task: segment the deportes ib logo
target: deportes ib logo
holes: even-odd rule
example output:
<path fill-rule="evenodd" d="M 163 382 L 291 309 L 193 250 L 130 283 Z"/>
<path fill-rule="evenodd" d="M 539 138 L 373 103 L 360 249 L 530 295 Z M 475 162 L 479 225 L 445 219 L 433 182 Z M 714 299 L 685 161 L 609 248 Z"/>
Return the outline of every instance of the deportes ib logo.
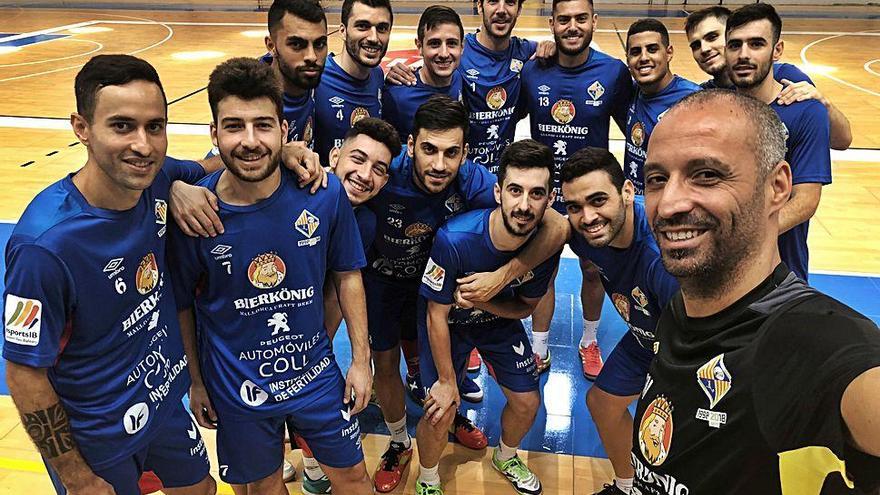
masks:
<path fill-rule="evenodd" d="M 267 289 L 276 287 L 283 281 L 286 273 L 286 266 L 283 260 L 274 253 L 270 252 L 258 255 L 250 263 L 248 269 L 248 277 L 253 286 L 259 289 Z"/>
<path fill-rule="evenodd" d="M 554 104 L 551 110 L 551 114 L 555 121 L 564 125 L 569 123 L 574 119 L 576 110 L 572 102 L 565 99 L 561 99 Z"/>
<path fill-rule="evenodd" d="M 136 288 L 140 294 L 145 295 L 155 288 L 159 279 L 159 275 L 158 266 L 154 255 L 151 251 L 141 259 L 136 274 Z"/>
<path fill-rule="evenodd" d="M 5 336 L 7 341 L 13 343 L 21 345 L 38 346 L 41 327 L 41 301 L 19 297 L 9 293 L 6 298 L 4 319 L 5 325 Z"/>
<path fill-rule="evenodd" d="M 672 403 L 661 394 L 651 402 L 646 409 L 640 422 L 638 435 L 639 447 L 643 456 L 648 463 L 654 466 L 660 466 L 666 459 L 670 449 L 673 432 Z"/>
<path fill-rule="evenodd" d="M 487 94 L 486 99 L 487 106 L 493 110 L 497 110 L 503 107 L 506 102 L 507 98 L 507 94 L 505 89 L 500 86 L 493 87 Z"/>

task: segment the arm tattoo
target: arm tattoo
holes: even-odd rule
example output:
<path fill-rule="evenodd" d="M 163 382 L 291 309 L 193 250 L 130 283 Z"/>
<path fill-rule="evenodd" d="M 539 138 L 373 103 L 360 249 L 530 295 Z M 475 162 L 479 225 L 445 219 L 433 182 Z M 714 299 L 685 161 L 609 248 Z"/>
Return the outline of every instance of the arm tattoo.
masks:
<path fill-rule="evenodd" d="M 68 418 L 66 412 L 59 402 L 46 409 L 22 414 L 23 425 L 40 452 L 48 459 L 52 459 L 75 449 L 75 443 L 72 437 Z"/>

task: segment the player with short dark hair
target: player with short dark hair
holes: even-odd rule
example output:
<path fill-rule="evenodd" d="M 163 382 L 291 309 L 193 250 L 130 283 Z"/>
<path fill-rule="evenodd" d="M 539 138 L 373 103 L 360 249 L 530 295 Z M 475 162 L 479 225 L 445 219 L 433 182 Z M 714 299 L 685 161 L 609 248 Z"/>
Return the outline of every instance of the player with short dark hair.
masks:
<path fill-rule="evenodd" d="M 779 216 L 779 251 L 783 261 L 798 276 L 807 282 L 809 253 L 807 243 L 809 222 L 819 205 L 823 185 L 831 183 L 830 126 L 828 112 L 820 102 L 811 99 L 786 105 L 780 104 L 777 97 L 783 85 L 773 78 L 773 63 L 781 57 L 784 43 L 778 38 L 782 23 L 772 6 L 761 4 L 745 6 L 734 12 L 728 20 L 726 36 L 727 44 L 725 53 L 732 80 L 738 90 L 767 103 L 779 116 L 787 130 L 785 159 L 791 166 L 793 186 L 791 199 L 782 209 Z"/>
<path fill-rule="evenodd" d="M 781 212 L 792 196 L 792 173 L 785 159 L 785 128 L 766 103 L 738 92 L 711 90 L 694 93 L 674 106 L 655 129 L 645 167 L 647 214 L 666 269 L 681 285 L 658 322 L 656 354 L 636 409 L 632 456 L 636 474 L 634 486 L 641 493 L 701 493 L 722 495 L 747 493 L 815 495 L 836 493 L 876 493 L 880 468 L 880 426 L 875 419 L 880 402 L 880 332 L 873 321 L 805 284 L 781 262 L 777 245 Z M 772 43 L 770 26 L 759 36 Z"/>
<path fill-rule="evenodd" d="M 328 165 L 330 152 L 341 145 L 347 130 L 359 120 L 366 117 L 382 118 L 382 106 L 381 99 L 385 76 L 379 66 L 388 48 L 393 20 L 393 12 L 389 0 L 344 0 L 342 7 L 342 23 L 339 28 L 344 41 L 344 49 L 338 57 L 331 53 L 327 60 L 324 73 L 315 93 L 317 132 L 315 138 L 315 149 L 324 165 Z"/>
<path fill-rule="evenodd" d="M 157 71 L 145 61 L 128 55 L 99 55 L 89 60 L 75 77 L 76 111 L 70 118 L 74 132 L 89 154 L 85 166 L 37 194 L 17 223 L 6 248 L 6 263 L 3 355 L 9 389 L 26 429 L 42 455 L 57 493 L 92 494 L 139 493 L 138 481 L 143 471 L 153 470 L 171 495 L 212 495 L 217 487 L 209 474 L 206 447 L 181 401 L 188 388 L 187 363 L 178 327 L 165 254 L 170 183 L 176 179 L 194 182 L 206 173 L 198 164 L 166 158 L 167 101 Z"/>
<path fill-rule="evenodd" d="M 612 495 L 629 494 L 633 483 L 633 471 L 630 457 L 633 419 L 627 409 L 643 388 L 656 337 L 655 329 L 661 312 L 678 288 L 677 281 L 665 271 L 642 204 L 635 202 L 633 185 L 625 177 L 618 161 L 607 149 L 589 147 L 572 154 L 563 168 L 561 176 L 571 230 L 569 245 L 579 259 L 592 261 L 601 273 L 604 289 L 629 329 L 613 350 L 587 396 L 587 404 L 613 468 L 615 479 L 596 495 Z"/>
<path fill-rule="evenodd" d="M 522 140 L 508 146 L 500 160 L 497 182 L 494 186 L 495 208 L 470 211 L 452 218 L 437 232 L 421 281 L 418 318 L 421 366 L 426 393 L 425 412 L 417 428 L 420 465 L 420 475 L 416 482 L 416 495 L 442 495 L 443 491 L 438 471 L 440 459 L 457 409 L 457 378 L 466 366 L 470 349 L 476 346 L 489 365 L 507 400 L 501 419 L 501 441 L 493 455 L 492 465 L 512 483 L 517 493 L 542 494 L 541 482 L 517 455 L 519 443 L 532 425 L 541 401 L 536 366 L 528 337 L 520 320 L 531 313 L 546 291 L 559 261 L 559 252 L 505 289 L 489 302 L 472 304 L 458 297 L 456 279 L 467 273 L 493 271 L 501 267 L 531 241 L 553 199 L 552 182 L 554 167 L 552 150 L 535 140 Z"/>
<path fill-rule="evenodd" d="M 721 6 L 714 6 L 691 13 L 687 19 L 685 28 L 692 54 L 700 69 L 709 74 L 713 78 L 701 83 L 701 87 L 708 89 L 717 87 L 735 89 L 731 79 L 725 55 L 725 47 L 726 43 L 725 32 L 727 20 L 731 13 L 729 9 Z M 832 149 L 846 150 L 852 142 L 851 126 L 845 115 L 826 97 L 818 90 L 810 77 L 793 64 L 773 62 L 773 77 L 785 86 L 776 98 L 781 105 L 787 105 L 808 99 L 814 99 L 822 103 L 828 111 L 831 126 L 830 133 L 830 144 Z"/>
<path fill-rule="evenodd" d="M 352 417 L 367 405 L 371 380 L 363 287 L 359 270 L 365 262 L 353 211 L 340 181 L 331 177 L 328 188 L 313 194 L 298 188 L 292 171 L 279 167 L 281 149 L 287 131 L 281 108 L 281 88 L 270 67 L 253 58 L 233 58 L 214 68 L 207 91 L 214 117 L 211 136 L 227 169 L 204 178 L 200 184 L 216 193 L 220 201 L 218 214 L 228 229 L 223 234 L 207 239 L 189 237 L 178 231 L 173 237 L 174 287 L 193 384 L 189 398 L 196 420 L 206 428 L 217 428 L 217 447 L 223 481 L 246 486 L 249 493 L 285 493 L 282 476 L 283 432 L 288 423 L 303 437 L 333 484 L 346 493 L 368 494 L 372 492 L 363 460 L 358 420 Z M 324 327 L 322 292 L 327 271 L 339 291 L 352 345 L 352 364 L 344 380 L 332 352 L 330 341 Z"/>

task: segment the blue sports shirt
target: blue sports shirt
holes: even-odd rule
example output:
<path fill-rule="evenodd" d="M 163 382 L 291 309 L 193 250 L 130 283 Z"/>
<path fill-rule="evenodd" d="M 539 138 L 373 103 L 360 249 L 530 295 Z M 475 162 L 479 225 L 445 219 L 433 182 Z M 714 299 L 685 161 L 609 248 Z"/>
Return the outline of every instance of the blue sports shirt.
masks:
<path fill-rule="evenodd" d="M 497 181 L 496 177 L 486 169 L 467 160 L 460 167 L 456 178 L 446 190 L 437 194 L 427 194 L 415 184 L 413 160 L 407 155 L 406 146 L 393 161 L 389 171 L 389 181 L 376 197 L 366 203 L 377 216 L 375 240 L 367 253 L 368 266 L 367 271 L 390 280 L 416 285 L 424 269 L 436 231 L 451 217 L 468 210 L 495 206 L 494 186 Z"/>
<path fill-rule="evenodd" d="M 563 67 L 555 63 L 539 63 L 535 59 L 526 63 L 522 73 L 521 109 L 530 115 L 531 137 L 553 149 L 556 170 L 554 176 L 554 189 L 557 195 L 553 206 L 560 212 L 564 211 L 565 204 L 559 180 L 560 171 L 567 158 L 578 150 L 588 146 L 608 149 L 610 119 L 614 118 L 622 129 L 633 90 L 632 80 L 626 65 L 619 60 L 591 48 L 585 64 L 571 68 Z"/>
<path fill-rule="evenodd" d="M 604 248 L 592 248 L 579 232 L 573 231 L 569 246 L 579 258 L 591 261 L 598 267 L 606 293 L 640 345 L 653 353 L 653 344 L 656 340 L 655 330 L 661 313 L 679 288 L 677 280 L 665 270 L 662 264 L 659 251 L 642 205 L 636 202 L 633 206 L 634 224 L 634 232 L 632 242 L 628 248 L 620 249 L 609 246 Z"/>
<path fill-rule="evenodd" d="M 328 166 L 330 150 L 340 147 L 346 133 L 357 121 L 367 117 L 382 118 L 382 107 L 381 100 L 384 83 L 384 74 L 380 67 L 373 68 L 366 80 L 356 79 L 344 71 L 335 60 L 335 55 L 331 54 L 327 58 L 320 84 L 315 90 L 316 128 L 314 149 L 318 154 L 324 166 Z"/>
<path fill-rule="evenodd" d="M 701 89 L 697 84 L 676 75 L 668 85 L 658 93 L 650 96 L 643 94 L 636 85 L 634 97 L 627 114 L 625 138 L 624 171 L 628 179 L 633 182 L 636 194 L 644 195 L 644 177 L 643 170 L 650 136 L 654 128 L 667 110 L 684 97 Z"/>
<path fill-rule="evenodd" d="M 296 186 L 297 180 L 292 172 L 282 166 L 280 186 L 271 196 L 253 205 L 237 206 L 220 202 L 219 214 L 226 231 L 214 238 L 191 238 L 176 230 L 171 246 L 174 263 L 174 285 L 179 310 L 195 306 L 200 342 L 200 361 L 205 384 L 215 408 L 229 418 L 264 418 L 292 413 L 304 406 L 303 401 L 296 401 L 332 378 L 330 373 L 321 373 L 334 363 L 329 339 L 323 325 L 323 287 L 327 270 L 348 271 L 362 268 L 365 264 L 360 237 L 351 205 L 338 179 L 331 174 L 327 189 L 321 189 L 314 195 Z M 215 192 L 222 170 L 202 179 L 200 184 Z"/>
<path fill-rule="evenodd" d="M 168 205 L 170 186 L 175 179 L 193 183 L 205 174 L 200 165 L 169 158 L 133 208 L 121 212 L 91 206 L 72 181 L 72 174 L 46 188 L 33 199 L 15 227 L 6 248 L 6 260 L 3 358 L 22 365 L 48 369 L 48 378 L 69 418 L 72 434 L 84 458 L 95 471 L 105 468 L 147 446 L 169 414 L 176 410 L 190 383 L 167 266 L 165 244 L 169 220 Z"/>
<path fill-rule="evenodd" d="M 408 136 L 412 134 L 414 117 L 417 109 L 431 97 L 436 94 L 446 95 L 457 101 L 462 101 L 462 77 L 458 71 L 453 72 L 452 79 L 450 85 L 441 87 L 430 86 L 421 80 L 420 71 L 415 71 L 416 82 L 414 86 L 388 84 L 384 89 L 382 99 L 383 119 L 392 124 L 398 132 L 402 143 L 406 143 Z"/>
<path fill-rule="evenodd" d="M 466 212 L 452 219 L 437 232 L 423 276 L 419 293 L 421 298 L 443 304 L 454 304 L 454 292 L 458 285 L 456 279 L 473 273 L 494 271 L 505 264 L 520 251 L 501 251 L 495 247 L 490 237 L 490 215 L 496 208 Z M 500 291 L 496 298 L 507 299 L 515 297 L 540 298 L 546 293 L 554 271 L 559 264 L 559 252 Z M 478 329 L 484 326 L 502 326 L 513 321 L 475 308 L 467 309 L 453 307 L 449 314 L 449 324 L 467 325 L 469 329 Z M 426 324 L 425 304 L 419 304 L 419 325 Z"/>
<path fill-rule="evenodd" d="M 497 169 L 497 163 L 503 150 L 514 140 L 516 121 L 515 117 L 521 87 L 520 74 L 524 65 L 536 51 L 537 43 L 512 36 L 508 48 L 503 51 L 493 51 L 481 45 L 474 33 L 465 35 L 463 52 L 458 70 L 463 77 L 465 105 L 469 112 L 470 130 L 468 138 L 469 156 L 474 163 L 484 166 L 494 173 Z"/>

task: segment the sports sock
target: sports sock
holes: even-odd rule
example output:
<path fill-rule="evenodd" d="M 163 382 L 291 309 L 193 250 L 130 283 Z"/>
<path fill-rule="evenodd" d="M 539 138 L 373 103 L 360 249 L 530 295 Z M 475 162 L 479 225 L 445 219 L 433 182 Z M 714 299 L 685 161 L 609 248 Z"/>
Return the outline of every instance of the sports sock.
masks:
<path fill-rule="evenodd" d="M 516 456 L 517 452 L 518 446 L 507 446 L 502 439 L 499 443 L 499 446 L 496 452 L 496 458 L 500 461 L 506 461 Z"/>
<path fill-rule="evenodd" d="M 322 478 L 325 474 L 318 463 L 315 458 L 303 455 L 302 460 L 303 460 L 304 470 L 310 479 L 315 480 Z"/>
<path fill-rule="evenodd" d="M 548 352 L 549 331 L 545 332 L 532 332 L 532 343 L 533 351 L 542 359 L 546 359 Z"/>
<path fill-rule="evenodd" d="M 597 341 L 597 332 L 600 320 L 593 321 L 584 319 L 583 322 L 583 332 L 582 337 L 580 343 L 580 347 L 585 348 L 591 344 Z"/>
<path fill-rule="evenodd" d="M 633 484 L 633 478 L 627 478 L 623 479 L 619 478 L 615 478 L 614 483 L 618 488 L 626 494 L 630 494 Z"/>
<path fill-rule="evenodd" d="M 439 475 L 439 464 L 429 468 L 420 465 L 420 472 L 418 480 L 427 484 L 435 486 L 440 485 L 441 481 Z"/>
<path fill-rule="evenodd" d="M 408 433 L 406 425 L 406 415 L 400 420 L 393 423 L 385 422 L 391 434 L 391 441 L 401 443 L 408 449 L 411 445 L 411 439 Z"/>

